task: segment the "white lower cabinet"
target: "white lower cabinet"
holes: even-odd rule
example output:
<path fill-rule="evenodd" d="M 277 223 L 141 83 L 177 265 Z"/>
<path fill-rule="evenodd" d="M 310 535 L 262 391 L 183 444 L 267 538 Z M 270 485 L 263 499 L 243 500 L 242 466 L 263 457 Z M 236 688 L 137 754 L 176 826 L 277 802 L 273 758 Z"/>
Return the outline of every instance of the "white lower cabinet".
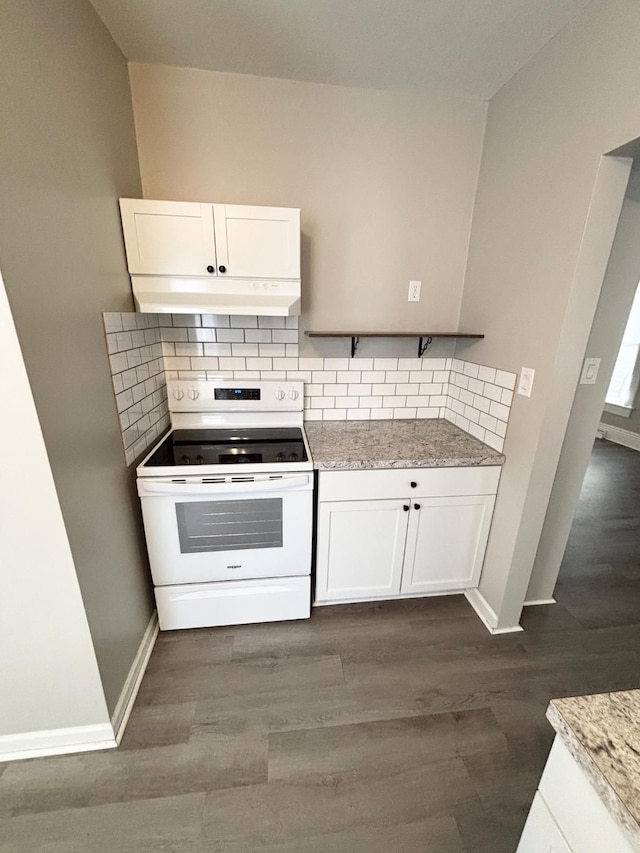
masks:
<path fill-rule="evenodd" d="M 483 468 L 320 472 L 315 603 L 320 604 L 424 595 L 468 589 L 478 585 L 491 522 L 500 469 L 494 466 Z"/>
<path fill-rule="evenodd" d="M 320 503 L 318 521 L 318 566 L 316 598 L 321 601 L 384 598 L 397 594 L 400 588 L 407 531 L 408 515 L 399 501 L 372 500 Z"/>
<path fill-rule="evenodd" d="M 517 853 L 631 853 L 639 847 L 631 842 L 606 806 L 590 778 L 572 755 L 561 738 L 556 736 L 517 849 Z M 603 788 L 608 787 L 608 782 L 603 782 Z"/>
<path fill-rule="evenodd" d="M 493 495 L 419 499 L 410 505 L 409 524 L 400 592 L 408 594 L 430 593 L 445 590 L 459 590 L 477 586 L 482 566 L 495 500 Z"/>

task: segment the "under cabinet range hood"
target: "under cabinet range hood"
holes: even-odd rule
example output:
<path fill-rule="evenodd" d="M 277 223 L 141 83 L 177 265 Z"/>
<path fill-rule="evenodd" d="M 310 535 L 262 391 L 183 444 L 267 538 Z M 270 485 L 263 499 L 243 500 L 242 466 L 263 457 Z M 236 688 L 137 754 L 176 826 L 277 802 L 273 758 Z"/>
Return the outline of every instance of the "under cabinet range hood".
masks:
<path fill-rule="evenodd" d="M 153 313 L 192 313 L 283 316 L 300 314 L 300 209 L 192 202 L 160 201 L 145 199 L 120 199 L 120 204 L 127 261 L 137 311 Z"/>
<path fill-rule="evenodd" d="M 300 281 L 249 280 L 228 278 L 223 280 L 192 278 L 180 278 L 168 276 L 131 276 L 132 286 L 136 310 L 140 312 L 153 313 L 226 314 L 242 315 L 287 316 L 300 314 Z"/>

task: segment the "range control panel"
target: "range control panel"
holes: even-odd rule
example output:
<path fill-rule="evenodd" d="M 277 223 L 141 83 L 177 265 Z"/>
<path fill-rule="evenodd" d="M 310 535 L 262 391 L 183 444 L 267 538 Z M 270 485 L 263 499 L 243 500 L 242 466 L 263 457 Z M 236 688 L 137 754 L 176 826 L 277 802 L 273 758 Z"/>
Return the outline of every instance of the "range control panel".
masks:
<path fill-rule="evenodd" d="M 251 412 L 302 411 L 303 407 L 304 383 L 295 381 L 256 380 L 167 380 L 169 410 L 173 412 Z"/>

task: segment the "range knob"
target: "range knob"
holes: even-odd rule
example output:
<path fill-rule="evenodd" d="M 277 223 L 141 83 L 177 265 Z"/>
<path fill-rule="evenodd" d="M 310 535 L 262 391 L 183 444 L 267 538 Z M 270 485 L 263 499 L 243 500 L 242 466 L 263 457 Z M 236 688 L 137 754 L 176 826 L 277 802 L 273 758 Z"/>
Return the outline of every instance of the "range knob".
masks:
<path fill-rule="evenodd" d="M 280 389 L 275 390 L 274 395 L 278 400 L 283 400 L 285 396 L 285 392 L 283 389 L 279 388 Z"/>
<path fill-rule="evenodd" d="M 286 459 L 285 454 L 281 452 L 279 452 L 276 456 L 276 461 L 279 462 L 284 462 Z"/>
<path fill-rule="evenodd" d="M 184 392 L 181 388 L 177 388 L 173 391 L 173 395 L 176 400 L 180 400 L 184 398 Z"/>
<path fill-rule="evenodd" d="M 188 391 L 188 395 L 191 400 L 196 400 L 199 396 L 199 392 L 197 389 L 193 388 Z"/>
<path fill-rule="evenodd" d="M 183 464 L 190 464 L 191 462 L 190 458 L 187 456 L 182 456 L 180 460 L 180 463 Z"/>
<path fill-rule="evenodd" d="M 289 396 L 292 400 L 296 400 L 299 396 L 299 392 L 295 389 L 291 389 L 289 392 Z"/>
<path fill-rule="evenodd" d="M 294 462 L 298 461 L 299 457 L 297 452 L 293 451 L 290 455 L 289 460 L 293 462 Z"/>
<path fill-rule="evenodd" d="M 196 458 L 196 462 L 199 464 L 203 464 L 205 463 L 205 459 L 204 456 L 200 455 L 199 454 Z"/>

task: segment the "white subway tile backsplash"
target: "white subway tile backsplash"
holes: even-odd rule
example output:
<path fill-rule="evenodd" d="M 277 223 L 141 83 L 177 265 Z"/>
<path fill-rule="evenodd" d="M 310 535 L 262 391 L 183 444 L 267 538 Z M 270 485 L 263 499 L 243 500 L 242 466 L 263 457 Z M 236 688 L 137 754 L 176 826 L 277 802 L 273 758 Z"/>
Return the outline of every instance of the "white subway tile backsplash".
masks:
<path fill-rule="evenodd" d="M 391 371 L 396 371 L 398 368 L 398 358 L 374 358 L 374 370 Z"/>
<path fill-rule="evenodd" d="M 373 358 L 349 358 L 348 369 L 351 370 L 361 371 L 368 370 L 373 370 Z"/>
<path fill-rule="evenodd" d="M 365 396 L 371 396 L 372 390 L 371 384 L 353 383 L 355 384 L 349 384 L 348 389 L 348 395 L 358 397 Z"/>
<path fill-rule="evenodd" d="M 189 328 L 187 331 L 189 341 L 200 342 L 215 342 L 216 338 L 216 333 L 214 328 Z"/>
<path fill-rule="evenodd" d="M 230 324 L 230 319 L 228 315 L 203 314 L 201 318 L 202 327 L 211 328 L 228 328 Z"/>
<path fill-rule="evenodd" d="M 324 358 L 324 369 L 328 370 L 343 371 L 348 370 L 349 364 L 349 358 Z"/>
<path fill-rule="evenodd" d="M 492 402 L 490 406 L 490 414 L 495 417 L 499 420 L 506 422 L 508 421 L 510 411 L 509 407 L 503 405 L 495 402 Z"/>
<path fill-rule="evenodd" d="M 347 420 L 370 420 L 370 409 L 361 409 L 347 409 Z"/>
<path fill-rule="evenodd" d="M 263 317 L 261 316 L 257 318 L 257 327 L 265 329 L 285 329 L 285 317 Z"/>
<path fill-rule="evenodd" d="M 218 329 L 216 332 L 216 339 L 218 342 L 229 343 L 237 343 L 244 342 L 244 329 Z"/>
<path fill-rule="evenodd" d="M 258 328 L 258 316 L 232 315 L 230 317 L 230 324 L 231 328 L 239 328 L 243 329 L 250 328 Z"/>
<path fill-rule="evenodd" d="M 258 344 L 240 344 L 232 343 L 231 348 L 232 356 L 257 357 L 259 356 L 259 351 Z"/>
<path fill-rule="evenodd" d="M 286 349 L 284 344 L 259 344 L 259 352 L 261 356 L 272 357 L 282 357 L 286 356 Z"/>
<path fill-rule="evenodd" d="M 324 391 L 325 395 L 332 396 L 347 396 L 348 392 L 348 386 L 344 384 L 324 384 Z"/>
<path fill-rule="evenodd" d="M 298 342 L 298 330 L 288 330 L 272 330 L 272 339 L 274 343 L 297 344 Z"/>
<path fill-rule="evenodd" d="M 323 420 L 346 420 L 347 408 L 337 408 L 335 409 L 325 409 L 323 412 Z"/>
<path fill-rule="evenodd" d="M 171 314 L 172 324 L 175 327 L 198 327 L 202 326 L 202 315 L 194 314 Z"/>
<path fill-rule="evenodd" d="M 301 357 L 299 360 L 299 370 L 317 370 L 319 371 L 324 369 L 324 360 L 321 358 L 311 358 Z"/>
<path fill-rule="evenodd" d="M 305 382 L 305 418 L 311 420 L 447 418 L 495 448 L 503 444 L 516 378 L 514 374 L 459 359 L 393 358 L 298 357 L 298 318 L 248 317 L 216 315 L 105 315 L 106 341 L 118 403 L 127 459 L 131 458 L 132 448 L 140 447 L 148 435 L 158 436 L 168 423 L 165 377 L 191 378 L 279 379 Z M 131 442 L 136 431 L 142 434 Z"/>
<path fill-rule="evenodd" d="M 219 357 L 219 365 L 221 370 L 246 370 L 246 362 L 244 357 Z"/>
<path fill-rule="evenodd" d="M 315 383 L 336 383 L 336 371 L 314 371 L 312 374 L 312 381 Z"/>
<path fill-rule="evenodd" d="M 273 359 L 266 357 L 250 357 L 246 359 L 246 368 L 249 370 L 271 370 L 274 368 Z"/>
<path fill-rule="evenodd" d="M 115 313 L 107 312 L 103 317 L 110 368 L 126 464 L 131 464 L 169 425 L 168 409 L 166 395 L 165 365 L 163 361 L 163 345 L 161 341 L 160 318 L 154 314 Z M 171 343 L 171 359 L 176 349 Z"/>
<path fill-rule="evenodd" d="M 199 343 L 175 343 L 175 356 L 203 356 L 203 344 Z"/>
<path fill-rule="evenodd" d="M 491 383 L 495 383 L 496 370 L 493 368 L 482 366 L 479 367 L 478 379 L 482 381 L 486 381 Z"/>
<path fill-rule="evenodd" d="M 225 343 L 204 344 L 204 356 L 231 356 L 231 344 Z"/>
<path fill-rule="evenodd" d="M 500 370 L 496 370 L 496 375 L 495 384 L 507 389 L 511 390 L 515 389 L 516 378 L 516 374 L 511 373 Z"/>
<path fill-rule="evenodd" d="M 423 368 L 425 363 L 422 358 L 400 358 L 398 361 L 398 370 L 421 371 Z"/>
<path fill-rule="evenodd" d="M 272 343 L 272 334 L 271 330 L 265 329 L 245 329 L 244 331 L 245 341 L 249 343 Z"/>

